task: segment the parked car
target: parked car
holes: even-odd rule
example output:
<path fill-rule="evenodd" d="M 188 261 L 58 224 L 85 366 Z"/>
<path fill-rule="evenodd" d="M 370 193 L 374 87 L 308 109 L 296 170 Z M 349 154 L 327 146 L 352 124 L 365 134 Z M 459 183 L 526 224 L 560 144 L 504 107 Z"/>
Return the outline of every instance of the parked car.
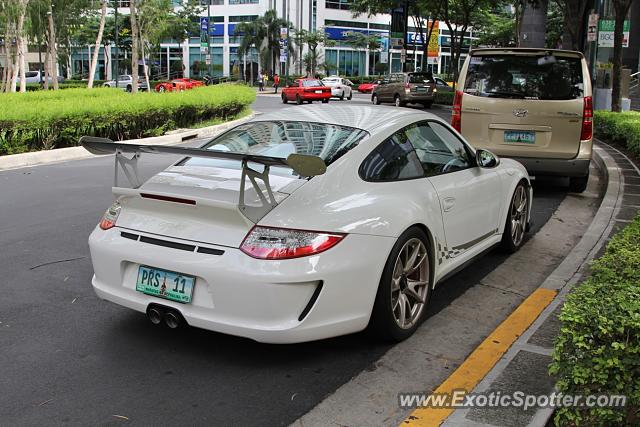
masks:
<path fill-rule="evenodd" d="M 127 92 L 131 92 L 133 87 L 133 79 L 131 75 L 119 75 L 117 87 L 126 90 Z M 145 81 L 139 79 L 137 85 L 138 83 L 138 90 L 145 91 L 148 89 Z M 105 87 L 109 87 L 116 88 L 116 80 L 111 80 L 106 82 L 102 85 Z"/>
<path fill-rule="evenodd" d="M 435 81 L 431 72 L 411 72 L 409 73 L 394 73 L 384 78 L 377 87 L 373 90 L 371 99 L 374 104 L 378 105 L 383 102 L 392 102 L 398 107 L 405 106 L 407 103 L 420 104 L 429 109 L 434 102 L 435 94 L 437 91 Z"/>
<path fill-rule="evenodd" d="M 523 164 L 531 175 L 551 175 L 568 176 L 571 191 L 580 192 L 586 190 L 593 144 L 593 122 L 592 88 L 587 63 L 582 53 L 562 50 L 505 48 L 501 49 L 478 49 L 471 51 L 462 68 L 453 106 L 452 125 L 476 147 L 495 151 L 499 155 L 516 159 Z"/>
<path fill-rule="evenodd" d="M 435 81 L 437 90 L 441 92 L 452 92 L 453 90 L 453 86 L 444 80 L 444 79 L 437 77 L 434 78 Z"/>
<path fill-rule="evenodd" d="M 174 79 L 174 81 L 180 81 L 185 83 L 187 88 L 188 89 L 192 89 L 192 88 L 205 86 L 205 82 L 189 78 L 177 78 L 179 79 Z"/>
<path fill-rule="evenodd" d="M 325 77 L 327 78 L 322 79 L 322 83 L 326 86 L 330 87 L 331 91 L 332 97 L 336 97 L 343 101 L 345 97 L 349 100 L 351 100 L 353 95 L 352 90 L 353 83 L 347 79 L 342 78 L 337 76 Z"/>
<path fill-rule="evenodd" d="M 304 102 L 312 103 L 314 101 L 320 101 L 323 103 L 328 103 L 331 96 L 331 88 L 325 85 L 318 79 L 303 78 L 305 79 L 295 79 L 292 84 L 283 88 L 281 96 L 282 102 L 286 104 L 290 101 L 294 101 L 298 104 L 302 104 Z"/>
<path fill-rule="evenodd" d="M 308 106 L 278 110 L 234 127 L 198 148 L 138 145 L 114 142 L 101 138 L 83 137 L 80 143 L 93 154 L 114 154 L 128 158 L 139 153 L 180 155 L 185 157 L 141 185 L 137 180 L 137 162 L 128 175 L 134 188 L 114 187 L 116 199 L 88 238 L 94 272 L 91 284 L 99 297 L 144 313 L 155 324 L 163 323 L 172 328 L 184 324 L 270 343 L 289 343 L 316 340 L 361 331 L 368 326 L 386 340 L 402 340 L 412 335 L 423 319 L 434 286 L 497 244 L 513 253 L 522 245 L 530 214 L 532 195 L 528 173 L 520 163 L 471 146 L 443 120 L 429 113 L 386 107 L 331 105 L 321 109 Z"/>
<path fill-rule="evenodd" d="M 370 93 L 380 84 L 381 80 L 376 80 L 376 81 L 364 83 L 360 84 L 357 88 L 358 92 L 365 93 Z"/>
<path fill-rule="evenodd" d="M 155 92 L 180 92 L 191 88 L 181 79 L 175 79 L 167 82 L 161 82 L 155 85 Z"/>
<path fill-rule="evenodd" d="M 45 77 L 43 72 L 41 76 L 41 74 L 39 71 L 26 71 L 25 74 L 25 80 L 27 84 L 45 82 Z M 63 83 L 66 79 L 62 76 L 57 76 L 58 83 Z M 48 76 L 49 83 L 53 82 L 52 76 Z M 21 80 L 19 74 L 17 81 L 19 85 Z"/>

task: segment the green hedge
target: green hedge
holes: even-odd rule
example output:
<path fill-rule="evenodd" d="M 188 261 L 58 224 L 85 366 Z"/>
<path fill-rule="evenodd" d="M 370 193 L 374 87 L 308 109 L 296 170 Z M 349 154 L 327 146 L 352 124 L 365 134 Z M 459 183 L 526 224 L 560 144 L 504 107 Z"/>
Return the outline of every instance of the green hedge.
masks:
<path fill-rule="evenodd" d="M 82 89 L 69 89 L 62 91 L 41 91 L 0 95 L 0 103 L 3 107 L 0 111 L 0 155 L 77 145 L 78 139 L 84 135 L 100 136 L 120 140 L 160 135 L 169 130 L 185 127 L 207 120 L 233 118 L 252 103 L 256 94 L 252 89 L 240 85 L 224 84 L 175 93 L 163 93 L 145 92 L 134 95 L 118 90 L 108 88 Z"/>
<path fill-rule="evenodd" d="M 454 96 L 454 92 L 437 91 L 434 102 L 435 104 L 448 105 L 452 105 L 453 103 Z"/>
<path fill-rule="evenodd" d="M 606 111 L 595 111 L 594 123 L 596 136 L 601 139 L 621 144 L 627 148 L 635 157 L 640 157 L 640 112 L 631 112 L 617 113 Z"/>
<path fill-rule="evenodd" d="M 576 395 L 627 395 L 626 408 L 562 408 L 557 411 L 555 419 L 556 425 L 620 426 L 637 425 L 640 415 L 640 216 L 610 241 L 603 256 L 591 264 L 591 276 L 568 295 L 560 316 L 562 324 L 560 333 L 556 341 L 550 373 L 558 376 L 557 387 L 561 393 Z"/>

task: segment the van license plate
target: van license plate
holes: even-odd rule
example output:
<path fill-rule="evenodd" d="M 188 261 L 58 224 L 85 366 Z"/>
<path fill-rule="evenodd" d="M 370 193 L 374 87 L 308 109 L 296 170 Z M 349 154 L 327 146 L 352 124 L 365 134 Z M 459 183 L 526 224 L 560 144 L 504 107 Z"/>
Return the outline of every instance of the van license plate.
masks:
<path fill-rule="evenodd" d="M 146 294 L 182 303 L 190 303 L 191 301 L 195 281 L 195 277 L 179 273 L 146 266 L 140 266 L 138 272 L 136 283 L 136 290 Z"/>
<path fill-rule="evenodd" d="M 535 144 L 535 131 L 516 131 L 508 130 L 504 132 L 504 143 L 518 143 L 531 144 Z"/>

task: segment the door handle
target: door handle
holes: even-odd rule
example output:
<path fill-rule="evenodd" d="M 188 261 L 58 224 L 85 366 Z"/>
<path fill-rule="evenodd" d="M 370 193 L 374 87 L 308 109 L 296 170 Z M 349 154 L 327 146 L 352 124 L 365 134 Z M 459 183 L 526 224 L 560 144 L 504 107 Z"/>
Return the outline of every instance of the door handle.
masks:
<path fill-rule="evenodd" d="M 452 210 L 455 204 L 455 198 L 453 197 L 445 197 L 443 201 L 443 210 L 444 212 L 448 212 Z"/>

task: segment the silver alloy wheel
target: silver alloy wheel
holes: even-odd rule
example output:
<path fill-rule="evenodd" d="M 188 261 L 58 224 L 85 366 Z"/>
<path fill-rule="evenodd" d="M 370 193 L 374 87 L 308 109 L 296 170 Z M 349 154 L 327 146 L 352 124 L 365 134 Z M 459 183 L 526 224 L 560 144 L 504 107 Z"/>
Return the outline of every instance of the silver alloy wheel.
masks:
<path fill-rule="evenodd" d="M 398 96 L 396 96 L 395 99 L 395 105 L 396 107 L 400 107 L 401 105 L 400 97 Z"/>
<path fill-rule="evenodd" d="M 510 210 L 511 232 L 511 238 L 514 246 L 519 246 L 523 239 L 526 225 L 528 200 L 525 187 L 522 185 L 518 185 L 514 194 Z"/>
<path fill-rule="evenodd" d="M 410 329 L 420 318 L 425 306 L 426 299 L 429 289 L 430 266 L 426 248 L 423 242 L 417 238 L 412 238 L 406 242 L 398 254 L 393 271 L 391 283 L 391 305 L 394 319 L 399 327 L 403 329 Z"/>
<path fill-rule="evenodd" d="M 372 103 L 375 105 L 379 104 L 378 103 L 378 101 L 377 103 L 378 99 L 377 95 L 374 94 L 372 97 Z"/>

